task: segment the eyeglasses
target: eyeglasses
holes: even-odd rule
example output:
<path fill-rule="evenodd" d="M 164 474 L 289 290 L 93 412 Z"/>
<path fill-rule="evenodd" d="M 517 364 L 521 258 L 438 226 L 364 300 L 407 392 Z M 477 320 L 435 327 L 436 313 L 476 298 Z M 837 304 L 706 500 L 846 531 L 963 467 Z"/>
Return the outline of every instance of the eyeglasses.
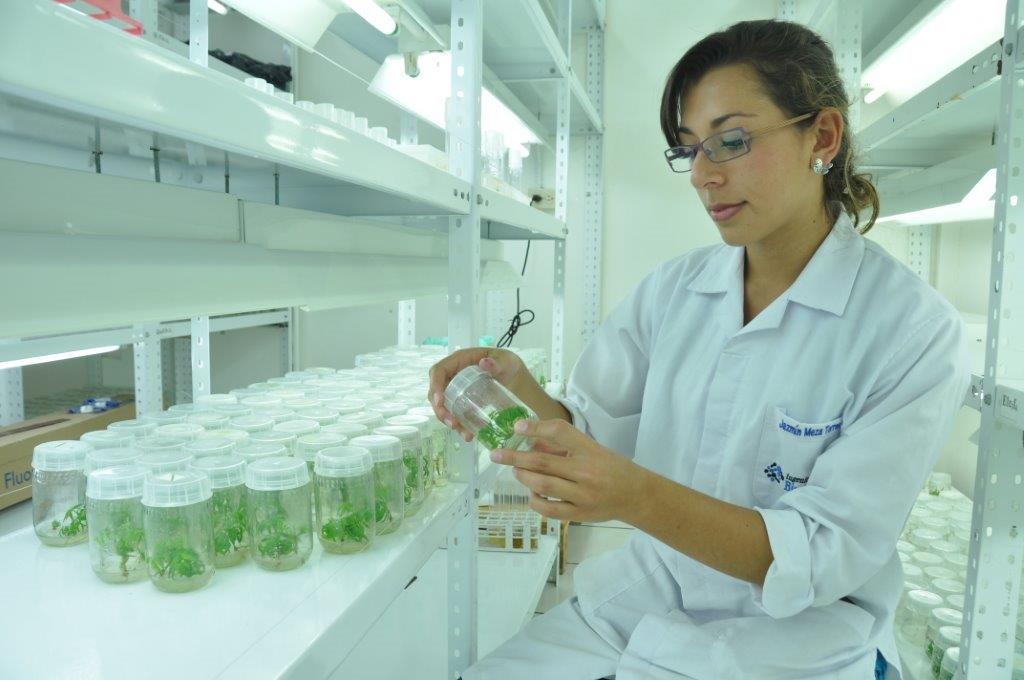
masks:
<path fill-rule="evenodd" d="M 671 147 L 663 153 L 672 171 L 678 173 L 690 172 L 699 150 L 703 150 L 706 157 L 712 162 L 721 163 L 746 155 L 751 149 L 751 140 L 794 124 L 815 115 L 814 111 L 784 121 L 775 125 L 750 132 L 742 127 L 728 129 L 710 136 L 697 144 Z"/>

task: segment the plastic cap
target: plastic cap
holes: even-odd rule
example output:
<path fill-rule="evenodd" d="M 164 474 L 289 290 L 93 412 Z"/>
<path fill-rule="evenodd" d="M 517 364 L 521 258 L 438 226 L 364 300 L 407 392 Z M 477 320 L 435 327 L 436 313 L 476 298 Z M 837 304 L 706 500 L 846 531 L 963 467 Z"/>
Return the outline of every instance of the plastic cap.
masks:
<path fill-rule="evenodd" d="M 344 435 L 348 438 L 369 434 L 370 430 L 364 425 L 347 422 L 339 422 L 321 427 L 321 433 L 332 433 Z"/>
<path fill-rule="evenodd" d="M 938 607 L 931 611 L 931 619 L 939 625 L 953 625 L 957 626 L 961 625 L 963 618 L 963 614 L 961 610 L 944 607 Z"/>
<path fill-rule="evenodd" d="M 321 450 L 315 456 L 315 474 L 319 476 L 340 478 L 364 476 L 372 473 L 373 465 L 373 457 L 367 449 L 356 446 L 336 446 Z"/>
<path fill-rule="evenodd" d="M 298 436 L 315 433 L 319 431 L 320 427 L 316 421 L 305 419 L 299 419 L 297 420 L 291 420 L 276 424 L 272 429 L 276 432 Z"/>
<path fill-rule="evenodd" d="M 159 426 L 155 432 L 155 436 L 160 437 L 178 438 L 186 440 L 190 440 L 194 439 L 203 433 L 206 429 L 198 423 L 185 423 L 171 424 Z"/>
<path fill-rule="evenodd" d="M 445 389 L 444 394 L 445 405 L 448 410 L 452 410 L 454 402 L 475 382 L 482 379 L 493 379 L 489 374 L 477 366 L 468 366 L 457 373 L 451 380 Z"/>
<path fill-rule="evenodd" d="M 203 411 L 188 415 L 187 420 L 188 423 L 199 425 L 205 429 L 217 429 L 228 426 L 229 421 L 229 415 L 213 411 Z"/>
<path fill-rule="evenodd" d="M 348 415 L 354 413 L 358 413 L 366 409 L 367 404 L 366 400 L 344 397 L 336 399 L 325 400 L 323 404 L 326 408 L 331 408 L 339 412 L 339 416 Z"/>
<path fill-rule="evenodd" d="M 193 460 L 190 464 L 190 468 L 205 473 L 210 480 L 212 489 L 222 489 L 241 485 L 245 483 L 245 472 L 246 462 L 240 455 L 226 454 L 205 457 Z"/>
<path fill-rule="evenodd" d="M 285 447 L 290 450 L 293 448 L 296 440 L 296 435 L 271 429 L 271 430 L 253 433 L 248 440 L 252 443 L 264 443 L 277 444 Z"/>
<path fill-rule="evenodd" d="M 187 414 L 179 412 L 163 411 L 158 412 L 143 414 L 139 419 L 145 422 L 150 422 L 159 425 L 182 423 L 186 422 Z"/>
<path fill-rule="evenodd" d="M 113 422 L 108 425 L 107 430 L 122 432 L 128 432 L 137 438 L 149 435 L 155 431 L 157 425 L 153 423 L 147 423 L 137 419 L 126 420 Z"/>
<path fill-rule="evenodd" d="M 397 426 L 406 426 L 415 427 L 420 433 L 421 437 L 425 437 L 430 431 L 430 421 L 426 417 L 419 415 L 399 415 L 390 417 L 386 421 L 388 425 Z"/>
<path fill-rule="evenodd" d="M 951 579 L 935 579 L 932 583 L 933 590 L 934 590 L 944 595 L 947 594 L 959 594 L 965 592 L 965 585 L 959 581 Z"/>
<path fill-rule="evenodd" d="M 284 456 L 288 455 L 288 449 L 283 445 L 279 443 L 272 443 L 253 442 L 235 447 L 235 453 L 247 462 L 251 462 L 263 458 L 275 456 Z"/>
<path fill-rule="evenodd" d="M 50 471 L 57 471 L 80 470 L 84 469 L 87 453 L 92 450 L 91 446 L 85 442 L 69 440 L 57 440 L 39 444 L 34 448 L 32 466 L 35 470 Z"/>
<path fill-rule="evenodd" d="M 245 397 L 258 396 L 266 393 L 266 389 L 262 388 L 247 387 L 245 388 L 238 388 L 230 390 L 229 394 L 236 397 L 240 404 Z"/>
<path fill-rule="evenodd" d="M 961 626 L 954 626 L 943 626 L 939 628 L 938 632 L 941 642 L 945 644 L 946 648 L 955 645 L 959 642 L 961 635 Z"/>
<path fill-rule="evenodd" d="M 273 456 L 252 461 L 248 464 L 246 470 L 246 485 L 252 490 L 274 491 L 287 490 L 301 487 L 307 485 L 310 480 L 308 468 L 305 462 L 297 458 L 280 456 Z"/>
<path fill-rule="evenodd" d="M 318 407 L 322 404 L 322 400 L 306 397 L 302 397 L 285 400 L 281 403 L 284 407 L 299 412 L 306 409 L 310 409 Z"/>
<path fill-rule="evenodd" d="M 114 448 L 94 449 L 87 452 L 84 470 L 86 475 L 98 469 L 115 466 L 124 466 L 136 463 L 142 453 L 134 447 L 118 447 Z"/>
<path fill-rule="evenodd" d="M 384 424 L 384 417 L 379 413 L 373 413 L 365 411 L 357 413 L 349 414 L 340 417 L 338 422 L 351 422 L 364 425 L 371 429 L 380 426 Z"/>
<path fill-rule="evenodd" d="M 212 410 L 212 407 L 200 406 L 190 403 L 171 405 L 167 410 L 174 413 L 183 413 L 187 415 L 189 414 L 208 411 Z"/>
<path fill-rule="evenodd" d="M 215 430 L 206 431 L 197 439 L 222 439 L 230 441 L 236 444 L 248 442 L 251 436 L 247 432 L 233 428 L 228 427 Z"/>
<path fill-rule="evenodd" d="M 159 474 L 173 471 L 186 469 L 193 459 L 192 455 L 182 449 L 167 451 L 160 451 L 144 453 L 136 460 L 138 464 L 145 467 L 153 474 Z"/>
<path fill-rule="evenodd" d="M 260 415 L 270 418 L 276 423 L 283 422 L 287 420 L 296 419 L 295 411 L 282 407 L 276 407 L 259 411 Z"/>
<path fill-rule="evenodd" d="M 130 446 L 134 441 L 134 437 L 130 432 L 120 431 L 101 430 L 84 433 L 80 438 L 80 441 L 84 442 L 94 449 L 113 448 L 117 448 Z"/>
<path fill-rule="evenodd" d="M 166 437 L 150 436 L 136 440 L 135 445 L 138 449 L 144 453 L 166 451 L 181 450 L 189 440 L 173 437 Z"/>
<path fill-rule="evenodd" d="M 337 447 L 344 445 L 348 438 L 344 435 L 333 433 L 329 433 L 319 432 L 299 437 L 296 441 L 295 448 L 295 455 L 300 458 L 308 462 L 314 462 L 318 452 L 328 448 Z"/>
<path fill-rule="evenodd" d="M 940 566 L 944 561 L 942 557 L 931 553 L 919 550 L 912 553 L 911 558 L 921 565 L 928 566 Z"/>
<path fill-rule="evenodd" d="M 945 600 L 949 607 L 961 610 L 963 610 L 965 602 L 965 595 L 962 593 L 955 593 L 946 596 Z"/>
<path fill-rule="evenodd" d="M 266 393 L 261 395 L 244 398 L 240 402 L 241 405 L 249 408 L 255 411 L 260 411 L 273 408 L 280 408 L 282 404 L 282 399 L 270 393 Z"/>
<path fill-rule="evenodd" d="M 918 589 L 920 590 L 912 590 L 907 593 L 907 597 L 912 605 L 918 605 L 929 610 L 942 605 L 943 598 L 934 592 Z"/>
<path fill-rule="evenodd" d="M 305 389 L 297 389 L 300 385 L 296 384 L 296 388 L 281 388 L 272 392 L 273 395 L 282 399 L 282 402 L 294 399 L 301 399 L 306 397 Z"/>
<path fill-rule="evenodd" d="M 223 455 L 234 451 L 236 444 L 229 439 L 223 438 L 212 438 L 204 436 L 193 441 L 189 442 L 183 447 L 183 451 L 187 452 L 197 458 L 211 456 Z"/>
<path fill-rule="evenodd" d="M 107 467 L 90 472 L 87 478 L 87 497 L 94 500 L 112 500 L 138 498 L 142 497 L 145 479 L 149 473 L 146 468 L 138 465 L 125 464 Z"/>
<path fill-rule="evenodd" d="M 321 406 L 311 408 L 296 410 L 296 417 L 313 420 L 322 425 L 331 423 L 337 420 L 339 416 L 339 411 Z"/>
<path fill-rule="evenodd" d="M 949 647 L 946 651 L 941 661 L 941 668 L 950 671 L 955 675 L 955 669 L 959 666 L 960 658 L 960 649 L 957 645 L 956 647 Z"/>
<path fill-rule="evenodd" d="M 378 463 L 399 460 L 402 458 L 401 441 L 395 437 L 388 435 L 379 435 L 375 434 L 355 437 L 349 440 L 348 445 L 367 449 L 371 454 L 374 461 Z"/>
<path fill-rule="evenodd" d="M 397 416 L 405 415 L 410 406 L 407 402 L 391 401 L 368 405 L 366 411 L 380 413 L 386 418 Z"/>
<path fill-rule="evenodd" d="M 913 564 L 903 564 L 902 568 L 905 579 L 918 579 L 923 576 L 923 571 L 921 567 Z"/>
<path fill-rule="evenodd" d="M 229 425 L 233 428 L 245 431 L 251 434 L 272 429 L 276 422 L 271 418 L 263 414 L 253 414 L 232 418 Z"/>
<path fill-rule="evenodd" d="M 143 505 L 151 507 L 180 507 L 190 505 L 208 500 L 212 497 L 212 488 L 209 478 L 203 473 L 191 470 L 177 471 L 150 475 L 145 479 L 142 499 Z"/>
<path fill-rule="evenodd" d="M 432 407 L 428 406 L 420 406 L 411 408 L 406 413 L 410 415 L 420 416 L 428 419 L 429 427 L 434 430 L 441 429 L 446 429 L 446 426 L 439 420 L 434 412 Z"/>
<path fill-rule="evenodd" d="M 398 438 L 402 443 L 404 447 L 420 447 L 422 441 L 419 430 L 415 427 L 398 425 L 385 425 L 374 429 L 374 433 L 380 435 L 388 435 Z"/>
<path fill-rule="evenodd" d="M 211 394 L 207 395 L 200 395 L 194 399 L 194 403 L 199 406 L 216 409 L 222 406 L 237 404 L 237 398 L 230 394 Z"/>
<path fill-rule="evenodd" d="M 231 418 L 249 415 L 252 413 L 252 409 L 246 406 L 239 404 L 224 404 L 213 407 L 214 412 L 223 413 L 227 415 Z"/>

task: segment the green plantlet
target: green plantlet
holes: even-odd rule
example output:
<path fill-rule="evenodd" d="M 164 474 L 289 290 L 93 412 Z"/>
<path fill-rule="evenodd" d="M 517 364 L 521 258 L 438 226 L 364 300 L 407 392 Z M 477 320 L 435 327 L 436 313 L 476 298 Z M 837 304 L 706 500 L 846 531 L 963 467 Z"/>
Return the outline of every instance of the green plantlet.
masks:
<path fill-rule="evenodd" d="M 344 503 L 338 517 L 324 523 L 321 529 L 321 535 L 325 540 L 340 544 L 350 543 L 367 544 L 370 540 L 367 529 L 373 520 L 373 516 L 369 510 L 355 511 L 351 504 Z"/>
<path fill-rule="evenodd" d="M 134 556 L 140 556 L 142 560 L 145 560 L 144 530 L 133 519 L 130 512 L 121 512 L 114 516 L 111 524 L 102 531 L 97 539 L 97 543 L 105 551 L 117 555 L 121 559 L 120 563 L 121 575 L 126 579 L 130 577 L 128 562 Z"/>
<path fill-rule="evenodd" d="M 479 431 L 476 435 L 486 447 L 491 450 L 502 448 L 514 437 L 514 426 L 517 420 L 528 419 L 530 415 L 526 408 L 521 406 L 513 406 L 492 413 L 490 417 L 490 424 Z"/>
<path fill-rule="evenodd" d="M 174 536 L 158 544 L 149 561 L 150 568 L 155 576 L 173 579 L 186 579 L 201 575 L 206 571 L 206 566 L 196 551 L 186 545 L 185 539 L 180 536 Z"/>
<path fill-rule="evenodd" d="M 84 504 L 78 504 L 68 509 L 64 516 L 63 521 L 57 520 L 53 520 L 50 527 L 62 537 L 71 538 L 79 535 L 87 530 L 86 508 Z"/>
<path fill-rule="evenodd" d="M 392 514 L 386 499 L 387 491 L 382 485 L 378 484 L 375 488 L 375 509 L 376 521 L 379 525 L 391 523 L 392 518 Z"/>
<path fill-rule="evenodd" d="M 255 517 L 253 537 L 256 542 L 256 548 L 260 555 L 266 558 L 277 559 L 297 553 L 299 548 L 299 532 L 287 523 L 287 514 L 279 496 L 274 495 L 271 503 L 258 503 L 254 510 Z"/>
<path fill-rule="evenodd" d="M 212 507 L 214 526 L 214 541 L 215 551 L 218 556 L 224 556 L 246 548 L 247 511 L 244 494 L 238 494 L 237 505 L 234 500 L 232 491 L 214 491 Z"/>
<path fill-rule="evenodd" d="M 413 496 L 417 489 L 417 478 L 419 471 L 419 466 L 416 454 L 405 454 L 403 457 L 403 462 L 406 468 L 406 474 L 404 494 L 405 496 L 405 502 L 407 506 L 411 504 L 413 500 Z"/>

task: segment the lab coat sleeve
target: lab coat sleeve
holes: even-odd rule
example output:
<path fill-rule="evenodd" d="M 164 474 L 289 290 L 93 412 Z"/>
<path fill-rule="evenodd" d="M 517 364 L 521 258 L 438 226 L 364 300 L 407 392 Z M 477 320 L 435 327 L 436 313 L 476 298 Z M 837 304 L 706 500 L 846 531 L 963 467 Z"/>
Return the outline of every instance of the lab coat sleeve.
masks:
<path fill-rule="evenodd" d="M 756 508 L 764 519 L 774 558 L 762 586 L 752 585 L 754 601 L 773 618 L 789 617 L 809 607 L 828 605 L 853 593 L 889 561 L 908 515 L 950 433 L 957 410 L 961 407 L 970 379 L 965 334 L 961 320 L 954 314 L 944 314 L 921 324 L 886 361 L 859 413 L 844 428 L 842 435 L 818 457 L 806 485 L 783 495 L 771 508 Z"/>
<path fill-rule="evenodd" d="M 634 457 L 642 402 L 655 330 L 653 320 L 662 268 L 658 268 L 640 283 L 629 296 L 613 310 L 584 348 L 568 382 L 565 399 L 559 400 L 571 414 L 573 425 L 603 445 L 629 458 Z"/>

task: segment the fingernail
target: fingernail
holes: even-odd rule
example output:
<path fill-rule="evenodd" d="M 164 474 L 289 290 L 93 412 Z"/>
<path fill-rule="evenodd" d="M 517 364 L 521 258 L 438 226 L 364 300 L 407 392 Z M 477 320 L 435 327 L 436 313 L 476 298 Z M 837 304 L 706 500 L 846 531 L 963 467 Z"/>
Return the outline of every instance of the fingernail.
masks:
<path fill-rule="evenodd" d="M 490 453 L 490 457 L 491 461 L 500 463 L 502 459 L 501 453 L 496 450 Z"/>
<path fill-rule="evenodd" d="M 514 428 L 515 433 L 520 434 L 524 434 L 527 430 L 527 422 L 524 420 L 520 420 L 515 423 Z"/>

